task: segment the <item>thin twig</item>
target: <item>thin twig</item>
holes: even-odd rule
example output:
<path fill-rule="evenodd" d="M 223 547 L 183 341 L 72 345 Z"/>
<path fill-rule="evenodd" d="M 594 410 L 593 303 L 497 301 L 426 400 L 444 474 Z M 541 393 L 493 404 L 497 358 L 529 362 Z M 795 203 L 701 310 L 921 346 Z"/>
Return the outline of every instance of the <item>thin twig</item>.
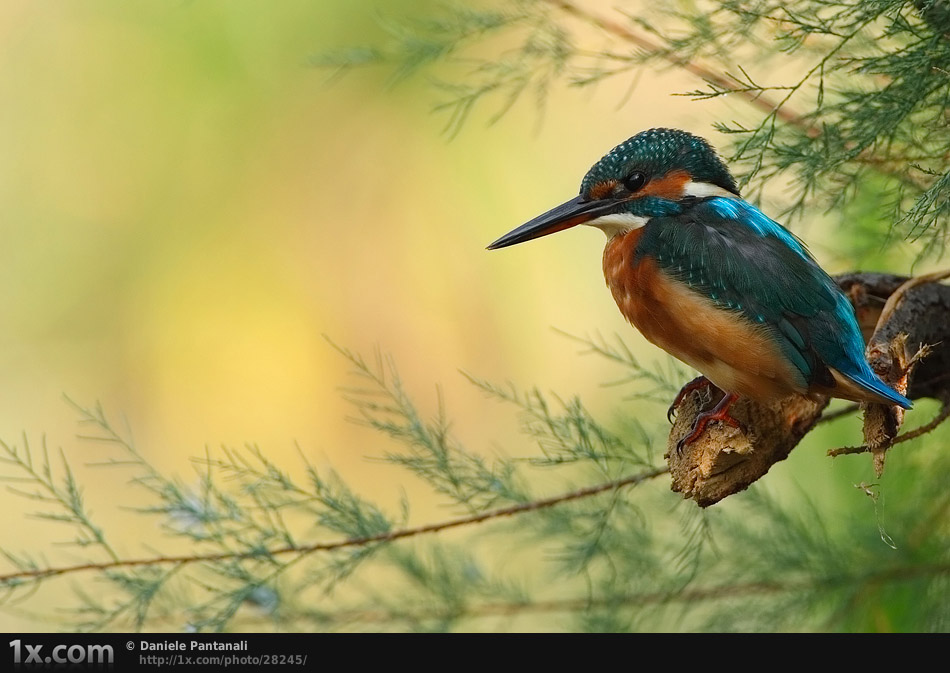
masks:
<path fill-rule="evenodd" d="M 670 469 L 664 466 L 616 480 L 542 499 L 450 520 L 368 536 L 302 546 L 287 546 L 264 551 L 229 552 L 201 555 L 169 556 L 125 560 L 26 570 L 0 575 L 0 584 L 32 579 L 40 579 L 89 570 L 100 571 L 104 570 L 170 564 L 185 564 L 256 558 L 267 558 L 278 555 L 291 554 L 303 555 L 369 545 L 440 532 L 445 530 L 479 523 L 489 520 L 550 508 L 561 504 L 629 486 L 633 486 L 667 473 Z"/>
<path fill-rule="evenodd" d="M 589 597 L 519 603 L 504 603 L 475 605 L 455 617 L 477 617 L 506 616 L 524 613 L 568 612 L 584 611 L 593 608 L 608 608 L 623 605 L 633 605 L 664 604 L 673 602 L 690 603 L 705 601 L 724 600 L 746 596 L 794 592 L 822 589 L 829 585 L 836 587 L 841 587 L 841 578 L 837 577 L 831 580 L 812 582 L 805 581 L 791 582 L 758 581 L 697 588 L 679 591 L 659 591 L 621 595 L 593 599 Z M 860 583 L 873 584 L 891 581 L 903 581 L 915 579 L 922 576 L 950 574 L 950 563 L 891 568 L 856 578 Z M 379 618 L 366 621 L 386 621 L 402 615 L 373 611 L 366 611 L 365 615 Z M 360 611 L 353 611 L 350 615 L 359 616 Z"/>
<path fill-rule="evenodd" d="M 549 4 L 554 6 L 569 14 L 588 22 L 617 37 L 636 45 L 652 55 L 658 56 L 671 64 L 719 87 L 746 99 L 747 102 L 769 114 L 774 114 L 783 122 L 806 130 L 806 124 L 800 116 L 784 108 L 781 103 L 776 103 L 758 92 L 733 88 L 735 84 L 716 72 L 698 63 L 677 57 L 664 49 L 658 44 L 622 24 L 579 7 L 569 0 L 543 0 Z"/>
<path fill-rule="evenodd" d="M 890 319 L 898 304 L 906 293 L 911 289 L 917 286 L 933 282 L 937 282 L 946 278 L 950 277 L 950 270 L 944 270 L 910 278 L 895 290 L 888 298 L 879 317 L 872 336 L 868 343 L 873 343 L 878 332 Z"/>
<path fill-rule="evenodd" d="M 897 444 L 914 439 L 935 429 L 950 417 L 950 403 L 944 403 L 940 411 L 935 418 L 928 423 L 913 430 L 900 435 L 894 439 L 893 444 Z M 842 455 L 856 454 L 870 452 L 872 449 L 865 445 L 853 447 L 842 447 L 828 450 L 827 455 L 831 457 Z"/>
<path fill-rule="evenodd" d="M 811 138 L 816 140 L 822 132 L 806 120 L 804 116 L 788 110 L 786 104 L 791 96 L 798 91 L 800 85 L 789 87 L 789 92 L 781 101 L 775 101 L 765 96 L 759 88 L 737 88 L 729 79 L 705 66 L 693 61 L 679 58 L 658 44 L 622 24 L 579 7 L 570 0 L 542 0 L 569 14 L 639 47 L 650 55 L 661 58 L 669 63 L 743 99 L 749 104 L 785 123 L 800 130 Z M 899 180 L 917 189 L 926 189 L 928 185 L 911 175 L 901 166 L 890 168 L 877 164 L 876 169 L 882 174 Z M 868 163 L 876 163 L 869 147 L 852 160 Z M 821 64 L 810 71 L 807 76 L 819 68 Z"/>
<path fill-rule="evenodd" d="M 426 620 L 471 619 L 495 617 L 507 617 L 525 614 L 568 612 L 585 612 L 593 609 L 677 603 L 691 603 L 733 599 L 749 596 L 822 590 L 828 587 L 842 587 L 842 577 L 824 580 L 783 582 L 769 581 L 758 581 L 702 587 L 678 591 L 656 591 L 615 595 L 597 598 L 585 597 L 555 599 L 544 601 L 502 602 L 462 605 L 457 609 L 448 608 L 370 609 L 350 609 L 323 613 L 319 612 L 304 613 L 298 616 L 322 624 L 333 623 L 390 623 L 397 621 L 422 622 Z M 853 578 L 855 582 L 872 585 L 888 582 L 910 581 L 923 576 L 950 575 L 950 564 L 930 564 L 927 565 L 895 567 Z M 272 615 L 233 621 L 231 626 L 273 623 Z"/>

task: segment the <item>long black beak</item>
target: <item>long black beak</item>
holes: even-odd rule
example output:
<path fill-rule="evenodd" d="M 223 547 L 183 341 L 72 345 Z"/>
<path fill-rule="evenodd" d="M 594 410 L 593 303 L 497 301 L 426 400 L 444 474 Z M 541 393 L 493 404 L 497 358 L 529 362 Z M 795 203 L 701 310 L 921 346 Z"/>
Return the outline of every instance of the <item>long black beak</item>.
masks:
<path fill-rule="evenodd" d="M 489 250 L 501 248 L 513 245 L 554 233 L 586 222 L 608 213 L 616 205 L 617 201 L 608 199 L 598 200 L 585 200 L 581 195 L 556 207 L 533 219 L 501 237 L 488 246 Z"/>

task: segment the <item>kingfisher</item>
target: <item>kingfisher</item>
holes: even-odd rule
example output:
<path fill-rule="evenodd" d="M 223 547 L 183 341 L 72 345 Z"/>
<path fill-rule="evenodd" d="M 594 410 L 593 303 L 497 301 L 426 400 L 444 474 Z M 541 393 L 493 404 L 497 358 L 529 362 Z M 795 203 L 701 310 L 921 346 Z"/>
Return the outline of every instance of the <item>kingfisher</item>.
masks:
<path fill-rule="evenodd" d="M 602 260 L 606 283 L 625 318 L 651 342 L 703 374 L 686 385 L 671 405 L 668 418 L 687 392 L 712 385 L 724 392 L 716 406 L 698 415 L 689 433 L 678 443 L 677 450 L 699 438 L 711 420 L 739 427 L 728 410 L 740 395 L 764 402 L 792 395 L 824 395 L 860 402 L 911 407 L 911 401 L 882 382 L 864 358 L 864 342 L 852 305 L 830 276 L 821 268 L 799 238 L 741 197 L 735 180 L 710 144 L 700 137 L 678 129 L 654 128 L 639 133 L 612 149 L 590 169 L 582 180 L 579 195 L 523 224 L 490 244 L 487 249 L 503 248 L 583 224 L 601 229 L 608 237 Z"/>

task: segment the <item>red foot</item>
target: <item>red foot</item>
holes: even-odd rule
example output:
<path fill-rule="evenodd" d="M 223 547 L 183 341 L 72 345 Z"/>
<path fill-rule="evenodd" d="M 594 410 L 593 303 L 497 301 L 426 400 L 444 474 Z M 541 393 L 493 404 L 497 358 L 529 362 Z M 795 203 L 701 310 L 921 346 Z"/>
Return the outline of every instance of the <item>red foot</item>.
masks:
<path fill-rule="evenodd" d="M 667 414 L 668 421 L 672 423 L 677 409 L 687 395 L 694 391 L 709 387 L 715 385 L 705 377 L 701 375 L 688 382 L 677 394 L 673 402 L 668 409 Z"/>
<path fill-rule="evenodd" d="M 689 434 L 678 442 L 676 449 L 678 454 L 684 447 L 694 442 L 702 435 L 710 421 L 718 420 L 734 427 L 740 427 L 740 423 L 729 414 L 729 409 L 734 402 L 738 399 L 738 395 L 733 393 L 727 393 L 717 405 L 712 410 L 699 414 L 696 418 Z"/>

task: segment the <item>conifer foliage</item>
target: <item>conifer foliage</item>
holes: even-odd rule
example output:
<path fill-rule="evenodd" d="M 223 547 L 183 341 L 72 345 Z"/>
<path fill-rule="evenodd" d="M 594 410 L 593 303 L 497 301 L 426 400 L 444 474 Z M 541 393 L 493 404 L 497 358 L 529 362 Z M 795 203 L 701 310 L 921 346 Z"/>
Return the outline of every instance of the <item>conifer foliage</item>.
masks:
<path fill-rule="evenodd" d="M 707 512 L 671 493 L 663 455 L 669 428 L 663 411 L 688 374 L 672 362 L 658 367 L 641 364 L 620 340 L 581 337 L 586 357 L 605 358 L 615 366 L 628 408 L 632 394 L 642 412 L 597 419 L 576 395 L 561 396 L 469 375 L 474 394 L 485 394 L 522 422 L 519 437 L 458 437 L 444 403 L 417 402 L 407 394 L 395 363 L 380 354 L 371 360 L 337 346 L 354 373 L 346 394 L 358 420 L 381 437 L 395 480 L 414 478 L 427 485 L 444 518 L 421 517 L 409 500 L 393 511 L 373 501 L 373 490 L 307 463 L 277 464 L 256 446 L 210 450 L 194 459 L 191 478 L 170 477 L 153 466 L 104 408 L 73 405 L 102 469 L 132 481 L 142 492 L 136 515 L 160 524 L 164 535 L 138 550 L 121 549 L 87 506 L 68 451 L 53 451 L 31 438 L 1 444 L 0 478 L 23 497 L 24 509 L 5 516 L 35 515 L 61 528 L 73 560 L 18 540 L 3 540 L 2 608 L 16 612 L 34 596 L 57 595 L 71 609 L 48 615 L 65 629 L 223 630 L 842 630 L 944 631 L 950 628 L 950 528 L 945 425 L 892 449 L 900 454 L 880 482 L 868 483 L 869 465 L 861 456 L 838 457 L 818 496 L 807 484 L 770 487 L 769 480 Z M 679 68 L 697 76 L 696 100 L 731 96 L 743 107 L 742 122 L 723 121 L 747 196 L 753 199 L 770 179 L 788 178 L 793 190 L 789 210 L 825 209 L 847 229 L 907 241 L 920 261 L 940 258 L 946 245 L 950 188 L 950 6 L 941 0 L 737 0 L 719 3 L 677 3 L 672 11 L 648 13 L 641 2 L 612 3 L 613 10 L 579 0 L 524 0 L 438 8 L 426 17 L 384 18 L 390 40 L 313 57 L 317 65 L 348 70 L 374 66 L 389 68 L 395 81 L 423 72 L 432 77 L 450 135 L 484 108 L 490 121 L 526 96 L 539 108 L 554 83 L 588 86 L 609 77 L 631 77 L 642 67 Z M 830 471 L 833 459 L 823 457 L 855 410 L 838 407 L 807 439 L 805 469 Z M 939 417 L 939 407 L 924 399 L 919 418 Z M 799 73 L 773 82 L 772 71 Z"/>

